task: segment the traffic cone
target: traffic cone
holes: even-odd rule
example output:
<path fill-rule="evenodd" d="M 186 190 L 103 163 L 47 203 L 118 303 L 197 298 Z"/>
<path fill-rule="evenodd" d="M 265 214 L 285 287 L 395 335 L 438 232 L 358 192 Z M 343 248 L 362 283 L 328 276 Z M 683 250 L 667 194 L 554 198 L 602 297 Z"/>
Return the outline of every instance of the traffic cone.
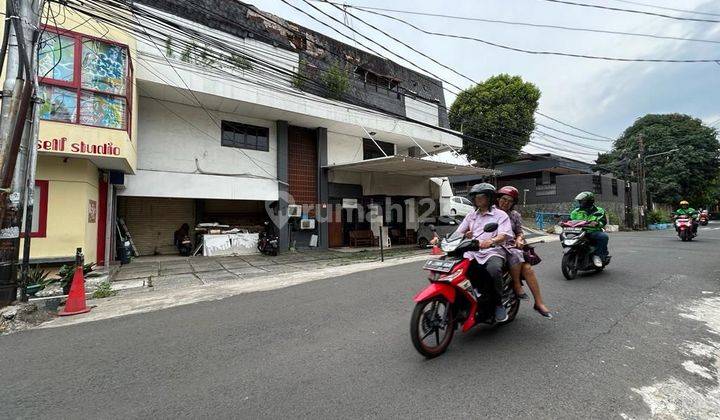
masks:
<path fill-rule="evenodd" d="M 65 307 L 57 314 L 61 316 L 66 316 L 80 314 L 89 312 L 90 308 L 86 305 L 84 281 L 83 262 L 82 255 L 80 249 L 78 248 L 76 259 L 76 267 Z"/>

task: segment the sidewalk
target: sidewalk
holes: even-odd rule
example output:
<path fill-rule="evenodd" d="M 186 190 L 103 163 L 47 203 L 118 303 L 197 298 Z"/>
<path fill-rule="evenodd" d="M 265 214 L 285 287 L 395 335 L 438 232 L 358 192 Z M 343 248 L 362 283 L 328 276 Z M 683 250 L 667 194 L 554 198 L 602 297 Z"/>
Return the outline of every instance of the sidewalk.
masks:
<path fill-rule="evenodd" d="M 101 299 L 90 299 L 87 304 L 93 308 L 89 313 L 68 317 L 59 317 L 45 323 L 39 327 L 56 327 L 147 312 L 204 301 L 217 300 L 240 294 L 284 288 L 303 283 L 330 278 L 402 264 L 422 261 L 430 257 L 430 249 L 419 249 L 413 246 L 395 247 L 385 250 L 385 262 L 380 261 L 379 250 L 300 251 L 273 257 L 259 255 L 216 257 L 187 257 L 167 256 L 138 258 L 132 263 L 121 267 L 113 274 L 112 287 L 119 293 L 115 296 Z M 538 236 L 527 242 L 550 242 L 558 239 L 556 235 Z"/>
<path fill-rule="evenodd" d="M 125 280 L 113 281 L 113 288 L 120 291 L 118 295 L 102 299 L 90 299 L 87 304 L 93 308 L 89 313 L 68 317 L 59 317 L 43 324 L 41 328 L 57 327 L 147 312 L 204 301 L 218 300 L 239 294 L 283 288 L 303 283 L 412 262 L 420 262 L 430 257 L 428 249 L 406 248 L 387 249 L 385 262 L 380 262 L 378 251 L 345 253 L 335 252 L 302 252 L 274 257 L 251 256 L 233 257 L 156 258 L 152 261 L 139 261 L 127 266 L 117 274 Z M 149 281 L 154 285 L 150 287 L 142 284 Z"/>
<path fill-rule="evenodd" d="M 158 290 L 178 288 L 196 285 L 206 285 L 221 281 L 241 281 L 261 277 L 282 275 L 290 273 L 321 270 L 326 268 L 376 260 L 380 259 L 379 249 L 372 250 L 357 250 L 327 251 L 311 250 L 285 253 L 278 256 L 250 255 L 240 256 L 206 257 L 200 256 L 192 257 L 166 256 L 137 258 L 132 263 L 120 267 L 111 278 L 113 289 L 123 290 L 146 287 Z M 428 254 L 428 250 L 422 250 L 415 247 L 396 247 L 385 250 L 385 258 L 390 259 L 394 258 Z"/>

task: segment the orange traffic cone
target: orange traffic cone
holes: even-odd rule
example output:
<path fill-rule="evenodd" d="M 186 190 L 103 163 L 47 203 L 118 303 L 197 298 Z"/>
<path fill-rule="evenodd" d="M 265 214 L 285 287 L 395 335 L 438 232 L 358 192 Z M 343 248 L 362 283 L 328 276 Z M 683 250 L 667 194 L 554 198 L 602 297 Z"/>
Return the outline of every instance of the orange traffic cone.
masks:
<path fill-rule="evenodd" d="M 75 315 L 89 312 L 90 308 L 86 306 L 83 266 L 82 256 L 80 253 L 80 249 L 78 249 L 78 254 L 75 260 L 80 263 L 77 264 L 66 304 L 63 310 L 59 311 L 58 315 L 63 316 Z"/>

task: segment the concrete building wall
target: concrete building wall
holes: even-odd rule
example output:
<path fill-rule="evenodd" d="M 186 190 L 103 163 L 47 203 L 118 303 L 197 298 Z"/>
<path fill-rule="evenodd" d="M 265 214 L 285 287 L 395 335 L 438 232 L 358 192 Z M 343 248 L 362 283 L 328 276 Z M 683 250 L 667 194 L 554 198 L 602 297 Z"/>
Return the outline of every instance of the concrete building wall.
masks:
<path fill-rule="evenodd" d="M 119 195 L 156 197 L 277 200 L 277 140 L 275 122 L 245 117 L 241 115 L 211 111 L 212 118 L 201 108 L 140 96 L 138 137 L 138 171 L 136 175 L 126 177 L 126 189 L 119 191 Z M 269 128 L 269 151 L 260 151 L 221 146 L 221 129 L 219 125 L 222 120 L 244 123 Z"/>

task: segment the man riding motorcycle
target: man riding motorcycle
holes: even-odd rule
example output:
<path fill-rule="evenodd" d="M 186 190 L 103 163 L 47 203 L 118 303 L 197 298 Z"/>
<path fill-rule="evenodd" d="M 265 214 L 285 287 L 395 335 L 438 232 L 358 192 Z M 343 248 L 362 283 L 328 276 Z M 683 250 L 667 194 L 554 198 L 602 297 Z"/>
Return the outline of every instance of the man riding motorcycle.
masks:
<path fill-rule="evenodd" d="M 698 226 L 698 211 L 693 208 L 691 208 L 688 201 L 682 200 L 680 203 L 680 207 L 675 211 L 673 216 L 675 219 L 681 216 L 687 216 L 692 219 L 692 228 L 693 234 L 697 234 Z"/>
<path fill-rule="evenodd" d="M 496 301 L 495 318 L 496 322 L 505 322 L 509 317 L 506 309 L 501 303 L 501 298 L 504 286 L 503 281 L 503 270 L 507 253 L 503 247 L 507 240 L 514 237 L 511 224 L 507 214 L 493 205 L 496 191 L 495 187 L 488 183 L 481 183 L 473 186 L 468 193 L 468 198 L 477 209 L 466 216 L 452 236 L 464 235 L 468 238 L 477 238 L 482 239 L 485 225 L 491 223 L 498 223 L 497 234 L 490 239 L 482 240 L 479 245 L 479 251 L 467 251 L 463 257 L 473 261 L 468 271 L 471 282 L 476 289 L 481 289 L 479 282 L 488 277 L 493 283 Z"/>
<path fill-rule="evenodd" d="M 609 236 L 602 230 L 607 223 L 607 217 L 604 209 L 594 205 L 595 198 L 592 192 L 587 191 L 579 193 L 575 198 L 579 207 L 571 211 L 570 220 L 581 220 L 590 222 L 590 226 L 586 229 L 588 238 L 595 244 L 596 250 L 593 259 L 593 264 L 597 267 L 602 267 L 609 257 L 608 246 Z"/>

